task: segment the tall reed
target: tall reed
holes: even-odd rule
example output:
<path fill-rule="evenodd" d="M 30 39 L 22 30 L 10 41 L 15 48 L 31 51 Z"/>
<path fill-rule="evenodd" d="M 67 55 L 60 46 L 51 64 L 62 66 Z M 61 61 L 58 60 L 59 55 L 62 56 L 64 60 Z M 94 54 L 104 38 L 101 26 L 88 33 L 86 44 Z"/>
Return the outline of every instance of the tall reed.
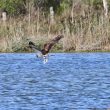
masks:
<path fill-rule="evenodd" d="M 47 15 L 42 11 L 39 8 L 34 14 L 29 13 L 29 15 L 23 16 L 16 18 L 8 18 L 6 22 L 6 23 L 5 27 L 4 24 L 1 19 L 0 22 L 0 51 L 3 52 L 10 52 L 29 51 L 28 46 L 28 41 L 31 40 L 35 42 L 38 46 L 42 46 L 42 44 L 55 36 L 59 34 L 63 34 L 65 36 L 64 39 L 59 42 L 58 46 L 55 47 L 56 50 L 60 49 L 64 51 L 86 51 L 105 50 L 110 50 L 110 19 L 109 21 L 110 16 L 108 13 L 108 17 L 104 17 L 103 11 L 99 12 L 94 12 L 96 11 L 92 8 L 88 6 L 81 4 L 81 6 L 78 4 L 73 5 L 73 6 L 66 10 L 60 15 L 55 15 L 55 20 L 54 24 L 50 24 L 50 19 L 49 15 Z"/>

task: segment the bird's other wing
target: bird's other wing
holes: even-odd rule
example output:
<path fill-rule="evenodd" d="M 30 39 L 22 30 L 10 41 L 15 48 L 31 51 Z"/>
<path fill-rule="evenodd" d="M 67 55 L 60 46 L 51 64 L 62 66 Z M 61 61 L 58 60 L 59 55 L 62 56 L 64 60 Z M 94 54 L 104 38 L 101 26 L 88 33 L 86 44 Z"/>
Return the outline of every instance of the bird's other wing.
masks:
<path fill-rule="evenodd" d="M 49 43 L 44 44 L 44 50 L 47 52 L 49 52 L 53 45 L 55 45 L 60 39 L 64 37 L 63 35 L 59 35 L 57 36 L 53 39 L 48 42 Z"/>
<path fill-rule="evenodd" d="M 36 46 L 31 40 L 29 43 L 29 47 L 35 51 L 36 52 L 40 52 L 42 50 Z"/>

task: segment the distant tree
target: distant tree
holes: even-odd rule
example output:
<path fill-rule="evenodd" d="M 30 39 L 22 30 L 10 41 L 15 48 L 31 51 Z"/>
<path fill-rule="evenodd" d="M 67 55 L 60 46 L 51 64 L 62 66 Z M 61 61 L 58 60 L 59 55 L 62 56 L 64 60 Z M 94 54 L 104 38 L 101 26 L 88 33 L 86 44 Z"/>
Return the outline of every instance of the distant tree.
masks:
<path fill-rule="evenodd" d="M 49 8 L 52 6 L 54 9 L 54 11 L 58 11 L 57 10 L 59 6 L 61 1 L 64 1 L 62 0 L 34 0 L 35 6 L 36 8 L 39 7 L 43 9 L 45 11 L 49 11 Z"/>

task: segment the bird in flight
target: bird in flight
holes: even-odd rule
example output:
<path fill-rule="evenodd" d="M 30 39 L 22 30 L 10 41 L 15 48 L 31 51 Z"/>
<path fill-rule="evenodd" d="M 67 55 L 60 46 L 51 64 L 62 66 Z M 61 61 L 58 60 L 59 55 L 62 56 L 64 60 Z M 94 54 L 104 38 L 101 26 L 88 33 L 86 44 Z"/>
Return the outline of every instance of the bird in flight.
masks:
<path fill-rule="evenodd" d="M 37 52 L 37 57 L 42 57 L 44 61 L 44 63 L 48 62 L 48 54 L 52 47 L 57 43 L 58 43 L 58 41 L 64 37 L 63 35 L 59 35 L 57 36 L 51 40 L 44 44 L 43 48 L 41 49 L 40 49 L 31 41 L 29 41 L 29 47 Z"/>

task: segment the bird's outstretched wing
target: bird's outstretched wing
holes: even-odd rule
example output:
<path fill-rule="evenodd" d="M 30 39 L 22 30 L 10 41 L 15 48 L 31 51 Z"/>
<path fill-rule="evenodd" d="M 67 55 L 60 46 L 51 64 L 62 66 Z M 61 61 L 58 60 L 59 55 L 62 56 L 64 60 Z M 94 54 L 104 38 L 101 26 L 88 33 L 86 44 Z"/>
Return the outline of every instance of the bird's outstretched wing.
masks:
<path fill-rule="evenodd" d="M 38 51 L 42 51 L 40 50 L 42 49 L 38 48 L 37 47 L 31 40 L 29 43 L 29 47 L 37 52 Z"/>
<path fill-rule="evenodd" d="M 42 54 L 41 49 L 36 46 L 31 40 L 29 43 L 29 47 L 35 51 L 36 53 L 36 57 L 43 57 Z"/>
<path fill-rule="evenodd" d="M 61 38 L 65 37 L 62 35 L 58 35 L 58 36 L 48 42 L 44 44 L 44 48 L 42 50 L 46 52 L 47 54 L 49 52 L 53 45 L 54 46 Z"/>

